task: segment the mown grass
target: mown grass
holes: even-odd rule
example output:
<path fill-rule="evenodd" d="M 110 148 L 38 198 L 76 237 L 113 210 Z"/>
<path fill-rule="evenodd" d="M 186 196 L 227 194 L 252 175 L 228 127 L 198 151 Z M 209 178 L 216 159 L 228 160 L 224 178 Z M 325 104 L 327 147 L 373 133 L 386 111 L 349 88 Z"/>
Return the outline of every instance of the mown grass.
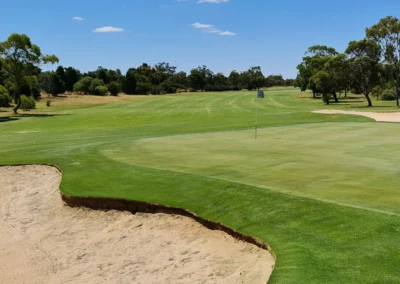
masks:
<path fill-rule="evenodd" d="M 0 164 L 37 163 L 50 163 L 59 165 L 63 172 L 62 191 L 72 195 L 118 197 L 159 203 L 188 209 L 204 217 L 221 222 L 244 233 L 259 237 L 271 245 L 277 255 L 277 264 L 270 283 L 398 283 L 400 279 L 400 245 L 398 241 L 400 226 L 397 206 L 399 198 L 396 166 L 399 160 L 395 143 L 398 139 L 397 124 L 375 123 L 370 119 L 358 116 L 313 114 L 311 110 L 327 108 L 319 101 L 302 98 L 295 89 L 289 88 L 268 91 L 266 100 L 260 100 L 260 139 L 256 143 L 250 129 L 254 128 L 255 92 L 243 92 L 183 94 L 163 97 L 129 98 L 95 106 L 86 104 L 59 106 L 51 112 L 32 111 L 28 117 L 15 117 L 2 114 L 4 122 L 0 123 Z"/>

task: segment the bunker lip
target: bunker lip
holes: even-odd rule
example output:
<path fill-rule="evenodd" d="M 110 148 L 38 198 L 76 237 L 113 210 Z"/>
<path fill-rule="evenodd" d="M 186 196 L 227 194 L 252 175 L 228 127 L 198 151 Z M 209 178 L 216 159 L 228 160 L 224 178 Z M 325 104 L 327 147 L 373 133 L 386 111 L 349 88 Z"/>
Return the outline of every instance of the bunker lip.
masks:
<path fill-rule="evenodd" d="M 371 118 L 378 122 L 400 122 L 400 112 L 369 112 L 351 111 L 339 110 L 329 109 L 326 109 L 322 110 L 318 110 L 312 111 L 313 113 L 324 114 L 337 114 L 356 115 L 363 116 Z"/>
<path fill-rule="evenodd" d="M 172 215 L 176 215 L 189 218 L 204 227 L 214 231 L 220 231 L 232 237 L 237 240 L 254 245 L 260 249 L 268 251 L 274 261 L 273 263 L 269 262 L 270 265 L 268 279 L 274 268 L 275 267 L 276 257 L 272 249 L 263 241 L 257 238 L 242 234 L 222 224 L 205 219 L 198 216 L 194 213 L 184 209 L 166 206 L 157 204 L 131 200 L 112 198 L 80 197 L 67 195 L 60 192 L 62 201 L 71 208 L 76 208 L 76 207 L 93 209 L 93 212 L 98 211 L 103 211 L 107 212 L 116 211 L 129 212 L 134 214 L 139 213 L 143 213 Z M 5 167 L 14 167 L 23 166 L 28 167 L 30 166 L 35 167 L 48 166 L 57 169 L 61 179 L 62 171 L 58 166 L 47 164 L 35 165 L 18 164 L 20 165 L 0 165 L 0 168 Z"/>
<path fill-rule="evenodd" d="M 184 209 L 166 206 L 158 204 L 122 199 L 108 198 L 78 197 L 61 194 L 62 199 L 69 207 L 84 207 L 96 210 L 108 210 L 127 211 L 134 214 L 139 213 L 157 214 L 161 213 L 171 215 L 178 215 L 191 218 L 205 227 L 211 230 L 216 230 L 221 231 L 240 241 L 243 241 L 254 245 L 262 249 L 269 251 L 274 257 L 276 260 L 276 256 L 269 245 L 257 238 L 240 233 L 220 223 L 205 219 L 198 216 L 190 211 Z"/>

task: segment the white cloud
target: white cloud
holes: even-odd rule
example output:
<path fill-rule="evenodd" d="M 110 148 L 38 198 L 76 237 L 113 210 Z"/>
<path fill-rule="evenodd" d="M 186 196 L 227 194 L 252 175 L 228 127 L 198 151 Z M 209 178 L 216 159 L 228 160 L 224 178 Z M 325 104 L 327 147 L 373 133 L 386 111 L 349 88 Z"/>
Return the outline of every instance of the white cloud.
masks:
<path fill-rule="evenodd" d="M 233 32 L 228 31 L 225 31 L 218 33 L 222 36 L 234 36 L 238 34 Z"/>
<path fill-rule="evenodd" d="M 193 22 L 192 27 L 200 29 L 213 29 L 214 27 L 214 26 L 206 24 L 202 24 L 198 22 L 195 23 L 194 24 Z"/>
<path fill-rule="evenodd" d="M 85 20 L 81 17 L 76 17 L 78 16 L 74 17 L 73 16 L 72 20 L 79 21 L 81 21 Z"/>
<path fill-rule="evenodd" d="M 98 28 L 93 31 L 93 32 L 98 33 L 107 33 L 118 32 L 122 32 L 125 30 L 121 28 L 118 28 L 110 26 L 106 26 L 104 27 Z"/>
<path fill-rule="evenodd" d="M 198 3 L 214 3 L 212 4 L 226 3 L 230 1 L 228 0 L 198 0 L 197 4 Z"/>
<path fill-rule="evenodd" d="M 197 29 L 201 29 L 206 32 L 211 33 L 217 34 L 223 36 L 234 36 L 238 34 L 233 32 L 228 31 L 224 31 L 217 29 L 212 25 L 208 24 L 204 24 L 197 22 L 191 25 L 192 27 Z"/>

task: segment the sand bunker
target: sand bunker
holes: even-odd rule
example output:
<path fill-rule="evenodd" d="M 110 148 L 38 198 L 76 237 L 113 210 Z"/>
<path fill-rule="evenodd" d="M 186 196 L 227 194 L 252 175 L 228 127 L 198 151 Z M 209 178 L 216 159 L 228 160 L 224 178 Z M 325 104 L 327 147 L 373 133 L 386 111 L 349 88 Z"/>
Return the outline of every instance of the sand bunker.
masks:
<path fill-rule="evenodd" d="M 269 252 L 247 243 L 239 241 L 220 231 L 211 231 L 189 218 L 173 215 L 157 214 L 153 215 L 111 211 L 106 212 L 71 208 L 62 203 L 58 189 L 62 176 L 56 168 L 45 166 L 23 166 L 19 167 L 0 167 L 0 283 L 169 283 L 266 283 L 273 269 L 274 259 Z"/>
<path fill-rule="evenodd" d="M 354 115 L 358 115 L 368 117 L 374 119 L 379 122 L 400 122 L 400 112 L 386 113 L 365 112 L 352 111 L 334 110 L 315 110 L 317 111 L 313 111 L 313 113 L 328 114 L 341 114 Z"/>

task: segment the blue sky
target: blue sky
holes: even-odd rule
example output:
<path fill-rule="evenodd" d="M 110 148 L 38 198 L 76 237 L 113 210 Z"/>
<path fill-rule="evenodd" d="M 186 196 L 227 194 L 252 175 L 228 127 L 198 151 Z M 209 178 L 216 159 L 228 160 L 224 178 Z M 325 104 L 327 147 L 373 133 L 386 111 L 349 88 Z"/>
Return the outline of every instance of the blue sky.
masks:
<path fill-rule="evenodd" d="M 83 71 L 93 70 L 100 66 L 125 71 L 144 62 L 151 64 L 166 61 L 187 72 L 192 68 L 205 64 L 215 72 L 227 73 L 233 70 L 241 71 L 257 65 L 261 66 L 265 75 L 274 74 L 281 74 L 287 77 L 296 77 L 296 67 L 308 47 L 315 44 L 331 45 L 342 52 L 349 41 L 363 38 L 365 28 L 374 24 L 387 15 L 397 16 L 400 9 L 400 0 L 346 0 L 326 1 L 306 0 L 302 1 L 238 0 L 72 0 L 65 1 L 48 0 L 5 0 L 0 2 L 0 41 L 5 40 L 10 33 L 24 33 L 31 37 L 32 41 L 40 46 L 43 52 L 58 55 L 63 66 L 73 66 Z M 110 32 L 93 32 L 97 29 Z"/>

